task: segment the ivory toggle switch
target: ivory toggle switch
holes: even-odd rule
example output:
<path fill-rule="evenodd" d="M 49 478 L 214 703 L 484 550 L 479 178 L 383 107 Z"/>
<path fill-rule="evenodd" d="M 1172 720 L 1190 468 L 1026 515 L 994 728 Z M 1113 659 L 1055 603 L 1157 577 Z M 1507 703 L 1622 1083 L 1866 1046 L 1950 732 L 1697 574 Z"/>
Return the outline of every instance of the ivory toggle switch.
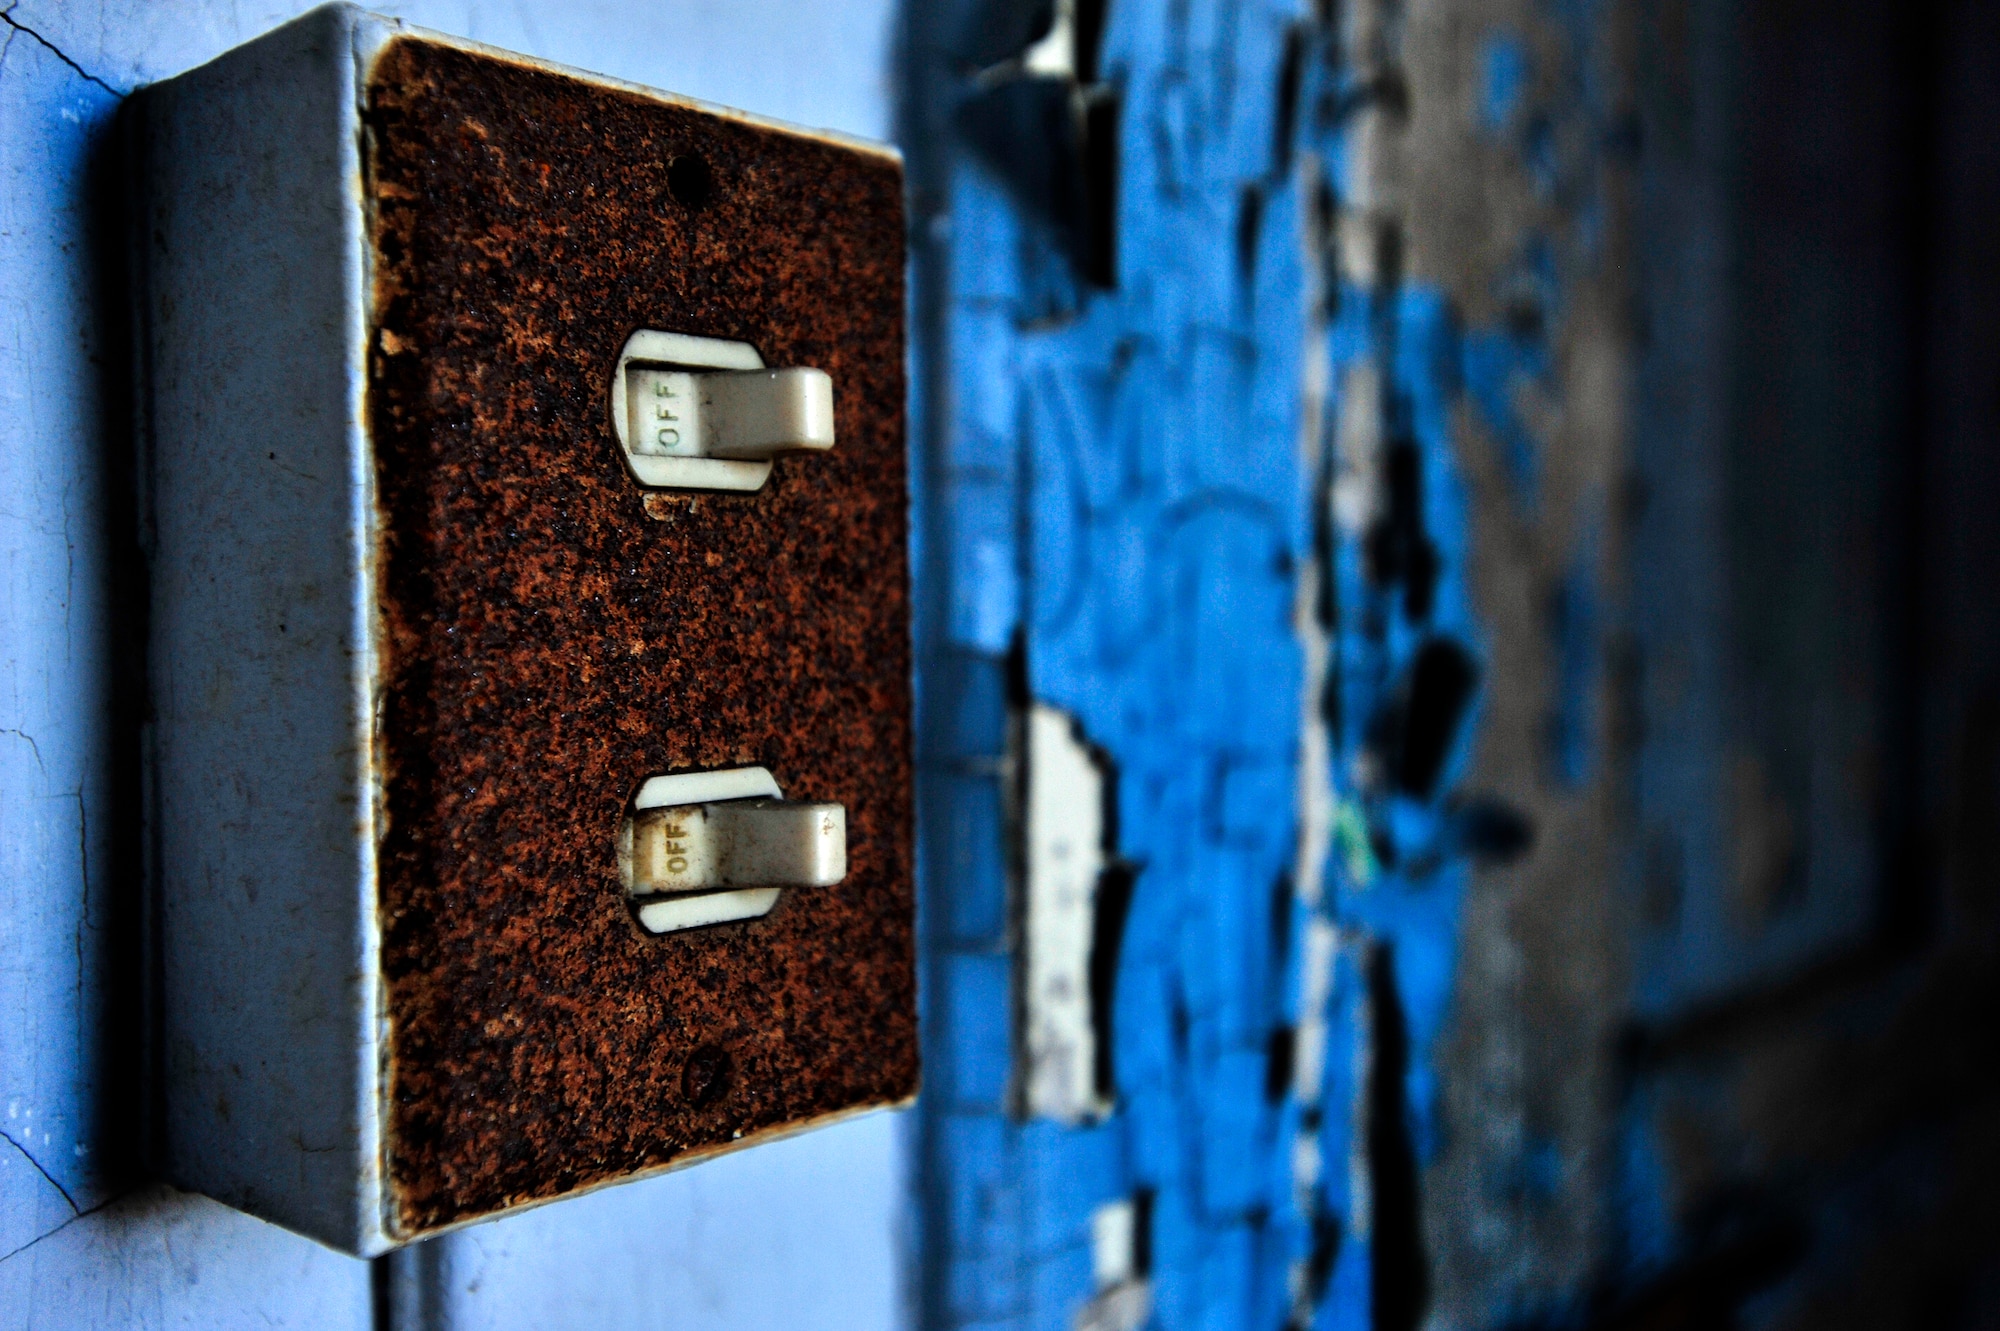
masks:
<path fill-rule="evenodd" d="M 837 803 L 786 802 L 770 772 L 760 767 L 652 778 L 641 790 L 619 833 L 618 858 L 627 893 L 642 900 L 637 909 L 641 924 L 655 934 L 768 914 L 784 888 L 833 886 L 846 878 L 845 808 Z"/>
<path fill-rule="evenodd" d="M 634 367 L 627 370 L 628 432 L 633 454 L 648 456 L 682 456 L 765 460 L 787 451 L 823 451 L 833 446 L 832 382 L 826 373 L 816 369 L 698 372 Z"/>
<path fill-rule="evenodd" d="M 753 491 L 762 487 L 778 454 L 823 452 L 835 446 L 833 383 L 827 372 L 812 368 L 766 369 L 758 352 L 746 343 L 642 330 L 629 338 L 614 372 L 611 392 L 613 425 L 634 476 L 645 487 Z"/>

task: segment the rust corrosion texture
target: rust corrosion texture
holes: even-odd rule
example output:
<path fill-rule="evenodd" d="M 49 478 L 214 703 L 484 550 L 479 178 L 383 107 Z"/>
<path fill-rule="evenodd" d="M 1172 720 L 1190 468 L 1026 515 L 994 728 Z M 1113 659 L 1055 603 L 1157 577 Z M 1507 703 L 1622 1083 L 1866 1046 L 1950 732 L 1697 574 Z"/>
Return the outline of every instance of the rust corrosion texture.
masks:
<path fill-rule="evenodd" d="M 912 1095 L 918 1079 L 914 985 L 901 168 L 893 158 L 436 43 L 400 38 L 376 61 L 367 90 L 377 320 L 370 402 L 382 520 L 383 693 L 379 731 L 387 818 L 381 884 L 390 1041 L 388 1166 L 398 1229 L 409 1235 L 636 1173 L 758 1133 Z M 612 839 L 629 797 L 647 774 L 754 764 L 769 766 L 792 798 L 843 802 L 848 811 L 851 873 L 837 888 L 791 891 L 766 919 L 653 938 L 636 927 L 620 891 Z M 771 365 L 817 365 L 836 381 L 838 446 L 829 456 L 782 460 L 761 494 L 644 495 L 627 473 L 609 428 L 607 385 L 620 345 L 639 327 L 752 342 Z"/>

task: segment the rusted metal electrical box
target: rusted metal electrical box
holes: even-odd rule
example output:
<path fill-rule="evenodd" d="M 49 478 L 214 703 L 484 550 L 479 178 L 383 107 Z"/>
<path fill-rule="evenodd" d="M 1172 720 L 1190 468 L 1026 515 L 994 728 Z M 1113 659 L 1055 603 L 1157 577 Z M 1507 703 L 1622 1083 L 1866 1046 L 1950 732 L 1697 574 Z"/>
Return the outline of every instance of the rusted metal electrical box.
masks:
<path fill-rule="evenodd" d="M 152 574 L 152 943 L 162 1168 L 175 1182 L 359 1254 L 912 1096 L 917 1082 L 904 412 L 902 170 L 892 150 L 770 123 L 327 6 L 138 99 L 142 402 Z"/>

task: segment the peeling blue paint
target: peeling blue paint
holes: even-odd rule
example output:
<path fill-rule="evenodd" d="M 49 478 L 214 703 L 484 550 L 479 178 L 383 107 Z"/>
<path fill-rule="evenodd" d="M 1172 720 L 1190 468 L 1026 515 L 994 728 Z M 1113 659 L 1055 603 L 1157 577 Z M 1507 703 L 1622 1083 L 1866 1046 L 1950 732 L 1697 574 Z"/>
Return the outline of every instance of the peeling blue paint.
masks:
<path fill-rule="evenodd" d="M 1105 58 L 1126 106 L 1119 170 L 1118 289 L 1097 294 L 1068 282 L 996 177 L 968 155 L 952 155 L 942 181 L 950 223 L 937 270 L 950 356 L 938 369 L 952 401 L 925 447 L 935 481 L 931 538 L 953 552 L 942 568 L 949 640 L 996 663 L 1007 635 L 1020 633 L 1020 670 L 1034 696 L 1068 710 L 1117 766 L 1119 853 L 1138 867 L 1111 1015 L 1118 1108 L 1102 1125 L 1076 1129 L 1010 1118 L 1002 1071 L 1012 1051 L 1006 941 L 938 928 L 1000 891 L 1001 844 L 959 855 L 943 828 L 1000 825 L 1002 737 L 929 746 L 957 775 L 928 785 L 923 825 L 926 963 L 925 1216 L 1014 1216 L 1010 1232 L 930 1224 L 922 1294 L 924 1324 L 1068 1328 L 1092 1293 L 1088 1223 L 1097 1206 L 1140 1193 L 1150 1198 L 1152 1294 L 1159 1326 L 1280 1325 L 1292 1263 L 1304 1247 L 1278 1147 L 1283 1103 L 1268 1097 L 1274 1034 L 1289 1025 L 1294 916 L 1278 910 L 1293 857 L 1294 756 L 1302 678 L 1291 620 L 1294 570 L 1311 556 L 1298 462 L 1300 223 L 1294 181 L 1269 174 L 1287 10 L 1223 5 L 1184 14 L 1115 8 Z M 996 668 L 976 695 L 963 687 L 968 656 L 926 655 L 924 733 L 962 735 L 961 708 L 987 714 L 1004 682 Z M 1001 631 L 999 582 L 959 549 L 1012 536 L 1020 600 Z M 1209 30 L 1216 60 L 1193 59 L 1185 44 Z M 977 470 L 957 460 L 980 446 Z"/>

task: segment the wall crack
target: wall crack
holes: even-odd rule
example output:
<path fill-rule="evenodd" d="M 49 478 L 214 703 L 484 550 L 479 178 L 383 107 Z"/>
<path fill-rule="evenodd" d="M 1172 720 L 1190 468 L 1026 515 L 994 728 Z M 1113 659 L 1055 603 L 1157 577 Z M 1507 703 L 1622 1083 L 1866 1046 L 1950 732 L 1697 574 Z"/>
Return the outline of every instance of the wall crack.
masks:
<path fill-rule="evenodd" d="M 121 93 L 102 79 L 92 74 L 53 43 L 32 28 L 20 22 L 12 16 L 17 5 L 10 5 L 6 10 L 0 10 L 0 22 L 4 22 L 10 30 L 7 42 L 4 47 L 0 47 L 0 64 L 4 64 L 5 53 L 11 48 L 15 35 L 25 35 L 43 47 L 84 80 L 97 86 L 115 97 L 122 97 Z"/>
<path fill-rule="evenodd" d="M 34 1154 L 4 1130 L 0 1130 L 0 1137 L 15 1148 L 41 1175 L 46 1181 L 60 1193 L 75 1217 L 84 1214 L 68 1191 L 39 1161 Z"/>

